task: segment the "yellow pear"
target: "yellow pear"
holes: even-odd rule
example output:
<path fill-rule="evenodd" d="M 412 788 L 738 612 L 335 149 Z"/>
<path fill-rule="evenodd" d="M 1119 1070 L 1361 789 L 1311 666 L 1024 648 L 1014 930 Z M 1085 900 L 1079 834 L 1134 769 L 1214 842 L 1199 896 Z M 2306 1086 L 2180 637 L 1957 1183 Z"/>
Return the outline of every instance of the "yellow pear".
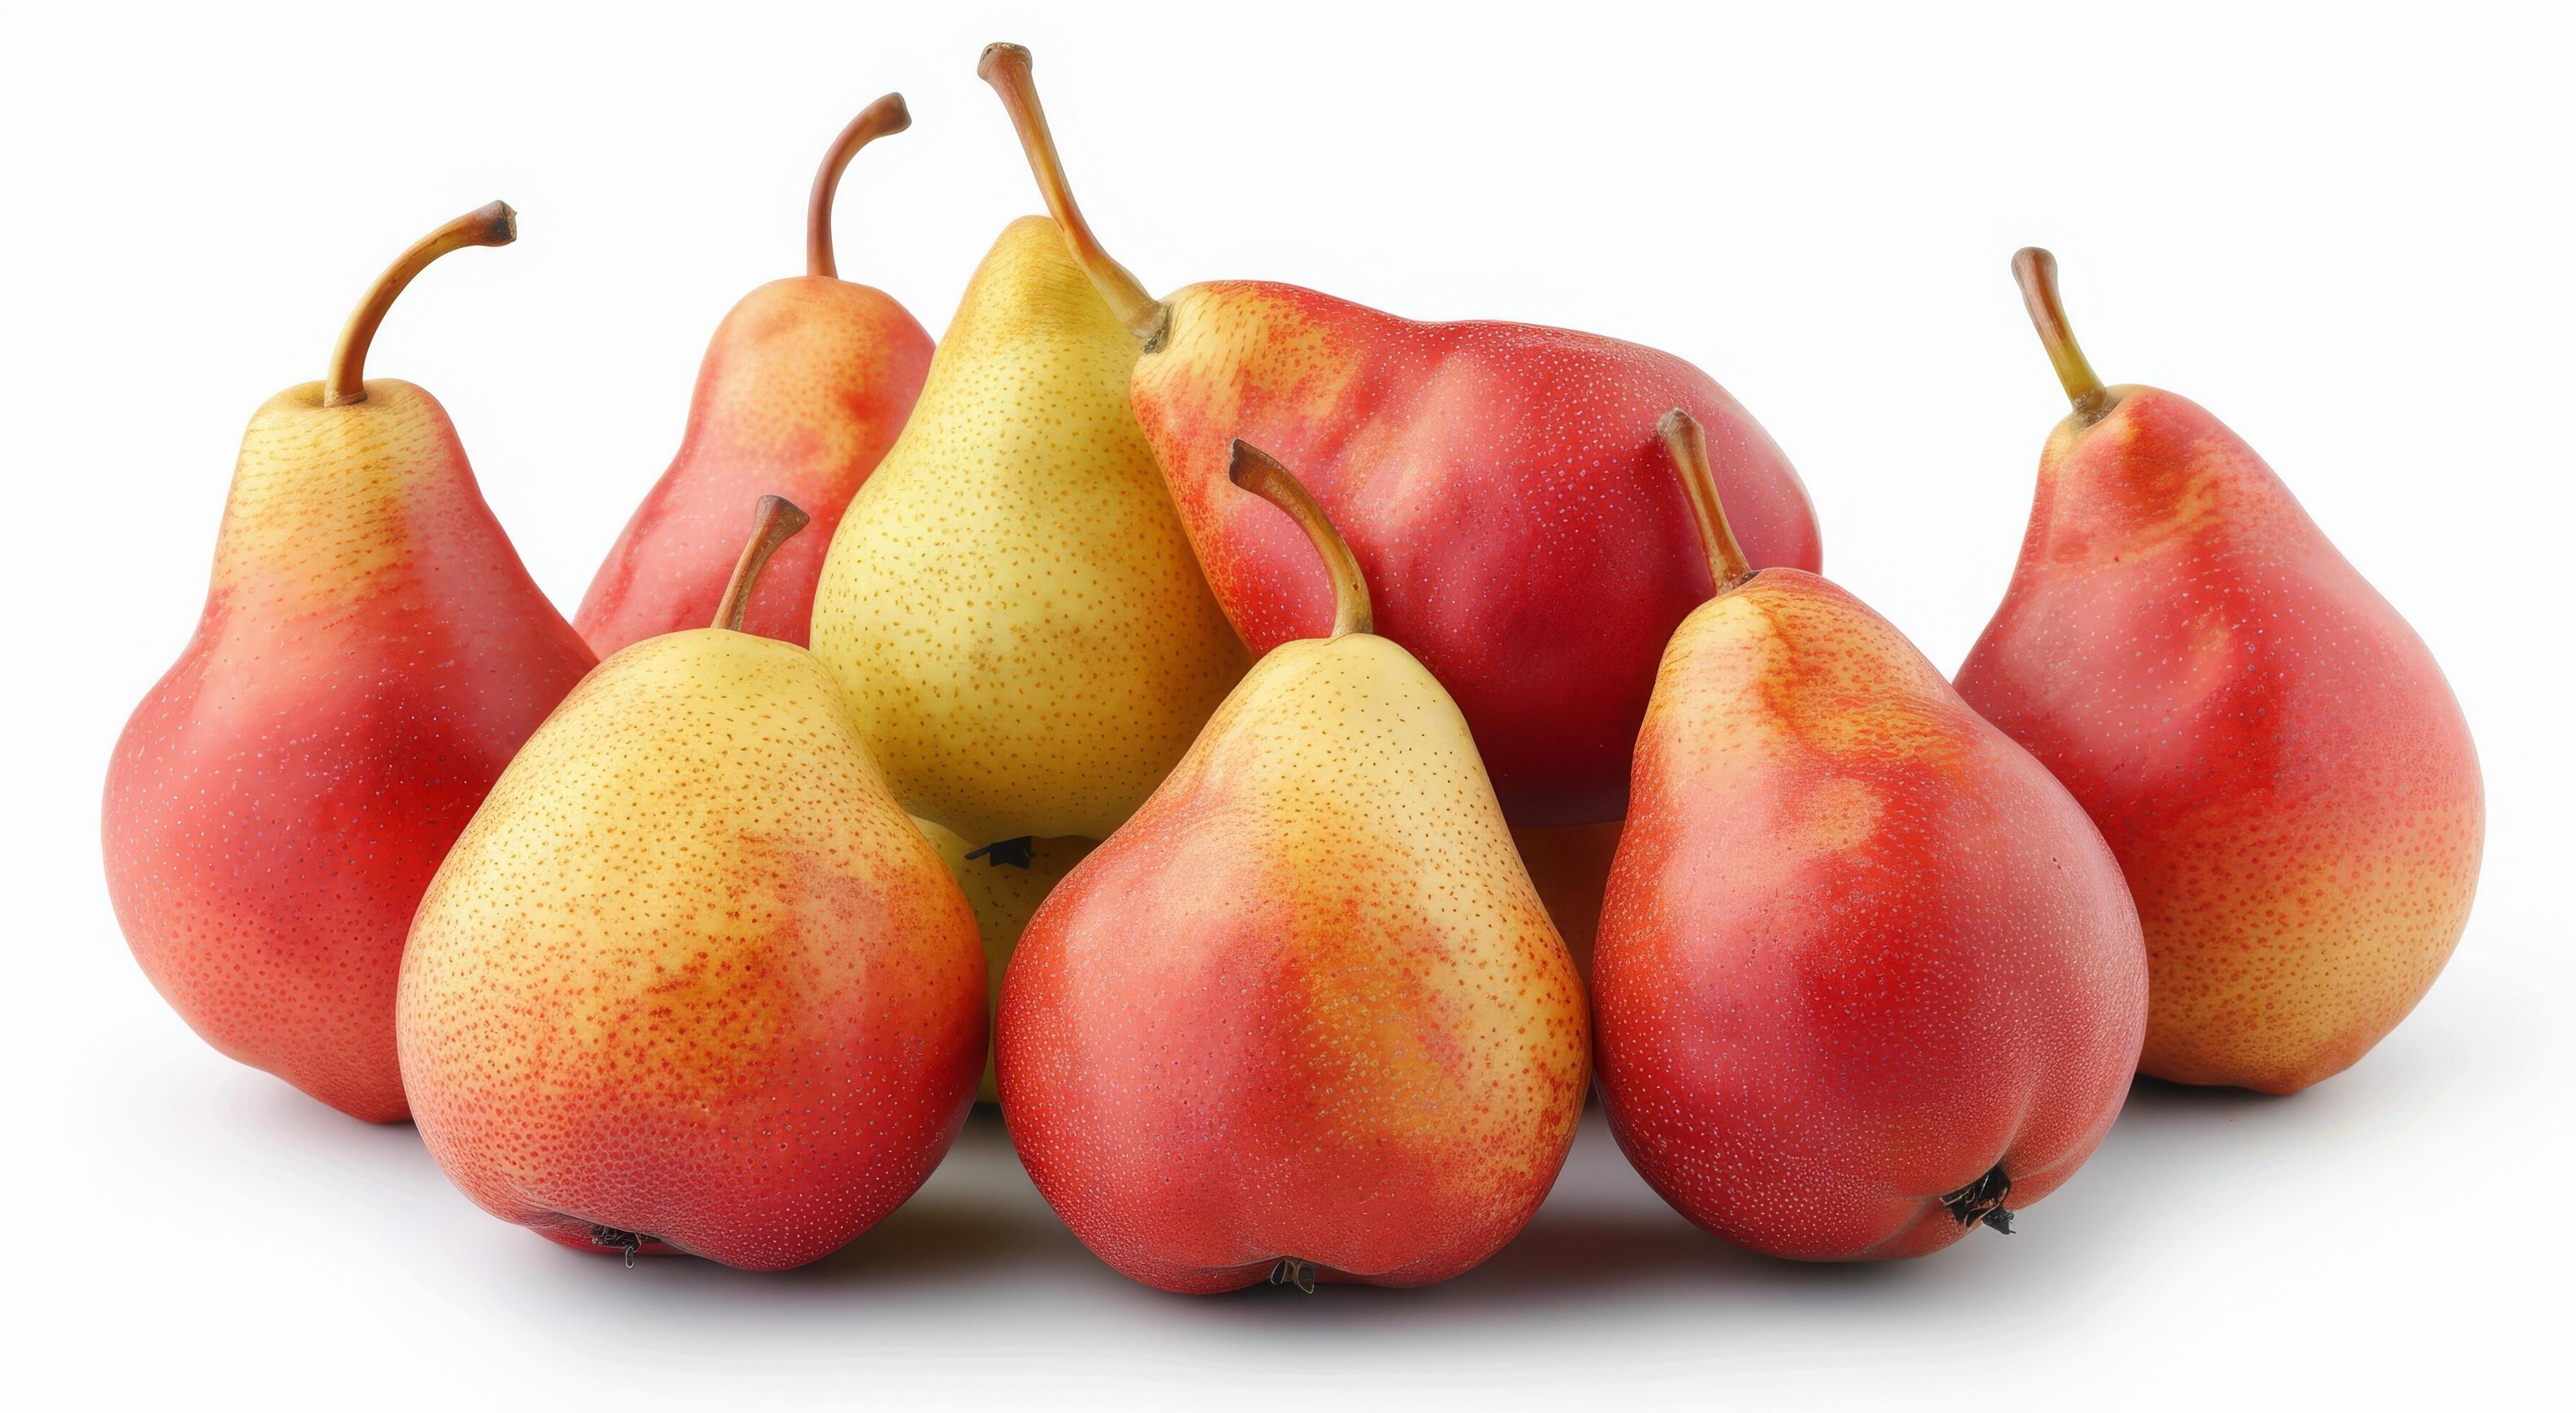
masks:
<path fill-rule="evenodd" d="M 811 626 L 812 649 L 839 680 L 867 744 L 905 808 L 977 844 L 1022 836 L 1105 838 L 1155 789 L 1247 666 L 1245 651 L 1213 599 L 1129 402 L 1129 379 L 1139 348 L 1071 257 L 1054 222 L 1029 216 L 1006 228 L 967 288 L 904 431 L 843 515 L 820 577 Z"/>
<path fill-rule="evenodd" d="M 1003 980 L 1022 931 L 1049 893 L 1094 847 L 1093 841 L 1073 837 L 1012 839 L 977 848 L 933 821 L 915 818 L 961 887 L 975 916 L 987 963 L 987 1019 L 996 1011 Z M 976 1099 L 987 1104 L 998 1100 L 994 1066 L 988 1056 Z"/>
<path fill-rule="evenodd" d="M 513 760 L 432 881 L 411 929 L 397 997 L 397 1046 L 418 1129 L 442 1169 L 483 1208 L 565 1245 L 607 1251 L 687 1252 L 752 1270 L 791 1267 L 829 1255 L 901 1203 L 932 1170 L 962 1125 L 986 1051 L 983 967 L 972 911 L 929 842 L 893 800 L 831 678 L 805 650 L 739 630 L 760 561 L 806 517 L 777 497 L 762 497 L 762 520 L 711 627 L 656 636 L 622 649 L 584 679 Z"/>

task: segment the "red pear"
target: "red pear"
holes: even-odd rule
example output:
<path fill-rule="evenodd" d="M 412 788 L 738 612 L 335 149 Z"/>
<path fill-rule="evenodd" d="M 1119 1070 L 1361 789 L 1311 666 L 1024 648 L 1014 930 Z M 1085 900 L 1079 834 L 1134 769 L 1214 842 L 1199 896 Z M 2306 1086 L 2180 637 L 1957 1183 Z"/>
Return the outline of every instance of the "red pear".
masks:
<path fill-rule="evenodd" d="M 1053 890 L 1023 933 L 1004 982 L 996 1048 L 1002 1110 L 1024 1163 L 1042 1194 L 1093 1252 L 1137 1281 L 1185 1293 L 1320 1279 L 1412 1287 L 1474 1267 L 1519 1231 L 1549 1190 L 1569 1148 L 1585 1092 L 1588 1040 L 1580 980 L 1519 858 L 1465 723 L 1441 686 L 1405 649 L 1370 631 L 1370 594 L 1350 552 L 1313 500 L 1276 461 L 1238 444 L 1238 482 L 1288 512 L 1322 556 L 1337 596 L 1330 636 L 1284 643 L 1254 664 L 1155 794 Z"/>
<path fill-rule="evenodd" d="M 2153 985 L 2141 1070 L 2164 1079 L 2291 1093 L 2344 1070 L 2393 1029 L 2424 996 L 2462 935 L 2476 885 L 2485 823 L 2481 774 L 2464 715 L 2426 645 L 2323 535 L 2268 464 L 2217 419 L 2185 398 L 2149 387 L 2102 385 L 2072 337 L 2047 251 L 2023 249 L 2013 262 L 2028 306 L 2075 408 L 2048 438 L 2022 553 L 2003 602 L 1957 676 L 1965 700 L 2047 763 L 2091 815 L 2124 868 L 2142 920 Z"/>
<path fill-rule="evenodd" d="M 533 582 L 484 501 L 448 414 L 426 391 L 402 381 L 362 378 L 365 353 L 397 294 L 429 263 L 451 250 L 514 240 L 514 213 L 498 201 L 433 231 L 380 276 L 342 334 L 327 376 L 271 398 L 249 423 L 226 506 L 207 600 L 194 637 L 128 722 L 109 766 L 102 825 L 110 895 L 131 948 L 162 996 L 215 1047 L 360 1118 L 391 1123 L 409 1117 L 395 1050 L 394 989 L 411 914 L 444 855 L 520 745 L 595 661 L 590 651 Z"/>
<path fill-rule="evenodd" d="M 899 434 L 924 384 L 933 348 L 931 337 L 891 295 L 838 278 L 830 222 L 840 176 L 853 156 L 876 137 L 904 131 L 911 121 L 901 95 L 889 94 L 868 106 L 835 139 L 816 177 L 808 204 L 808 273 L 762 285 L 743 298 L 720 324 L 702 364 L 681 448 L 613 545 L 584 598 L 575 623 L 601 657 L 648 637 L 705 626 L 726 588 L 740 547 L 739 508 L 761 493 L 780 493 L 810 513 L 815 531 L 781 547 L 747 613 L 747 632 L 806 646 L 815 588 L 832 534 L 848 504 Z"/>
<path fill-rule="evenodd" d="M 1665 425 L 1704 522 L 1718 593 L 1683 622 L 1663 660 L 1636 753 L 1630 812 L 1612 870 L 1593 961 L 1598 1070 L 1605 1109 L 1618 1143 L 1657 1192 L 1703 1229 L 1759 1252 L 1815 1260 L 1912 1257 L 1944 1247 L 1981 1222 L 1998 1227 L 2060 1185 L 2090 1154 L 2123 1105 L 2145 1024 L 2146 971 L 2136 915 L 2112 856 L 2080 808 L 2037 761 L 1971 710 L 1895 627 L 1831 582 L 1797 569 L 1752 570 L 1730 537 L 1696 426 L 1678 412 Z"/>
<path fill-rule="evenodd" d="M 1073 200 L 1038 101 L 1025 48 L 991 45 L 978 71 L 1001 93 L 1070 251 L 1143 347 L 1132 374 L 1133 401 L 1218 602 L 1255 653 L 1323 632 L 1333 616 L 1331 588 L 1295 529 L 1228 486 L 1227 446 L 1241 437 L 1292 463 L 1348 540 L 1371 584 L 1379 631 L 1417 655 L 1464 711 L 1512 824 L 1527 827 L 1614 821 L 1624 812 L 1630 752 L 1667 638 L 1710 589 L 1692 523 L 1650 429 L 1663 410 L 1680 404 L 1710 429 L 1716 473 L 1752 562 L 1818 568 L 1820 536 L 1803 487 L 1784 455 L 1752 417 L 1704 373 L 1669 353 L 1591 334 L 1508 322 L 1420 323 L 1288 284 L 1234 280 L 1195 284 L 1158 301 L 1099 246 Z"/>

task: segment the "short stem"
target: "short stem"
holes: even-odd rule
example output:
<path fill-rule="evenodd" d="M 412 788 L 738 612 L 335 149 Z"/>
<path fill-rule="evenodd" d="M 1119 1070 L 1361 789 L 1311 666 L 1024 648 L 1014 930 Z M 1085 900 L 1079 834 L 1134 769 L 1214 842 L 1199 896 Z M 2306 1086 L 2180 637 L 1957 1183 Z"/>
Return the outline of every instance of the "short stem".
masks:
<path fill-rule="evenodd" d="M 1723 593 L 1755 572 L 1732 530 L 1720 498 L 1702 426 L 1685 409 L 1675 408 L 1658 420 L 1657 429 L 1670 454 L 1697 523 L 1716 592 Z"/>
<path fill-rule="evenodd" d="M 711 627 L 742 631 L 749 600 L 764 567 L 777 548 L 807 526 L 811 517 L 783 497 L 763 494 L 756 504 L 754 531 L 743 550 L 724 593 Z"/>
<path fill-rule="evenodd" d="M 1114 314 L 1149 349 L 1158 346 L 1169 324 L 1169 308 L 1152 297 L 1136 277 L 1108 255 L 1099 244 L 1074 200 L 1034 85 L 1030 51 L 1016 44 L 996 43 L 985 47 L 976 72 L 1001 95 L 1049 211 L 1063 232 L 1069 248 Z"/>
<path fill-rule="evenodd" d="M 364 363 L 371 341 L 394 300 L 421 270 L 443 255 L 468 246 L 504 246 L 516 239 L 515 211 L 504 202 L 495 201 L 439 227 L 407 250 L 379 276 L 343 329 L 333 353 L 324 384 L 324 406 L 338 406 L 364 401 Z"/>
<path fill-rule="evenodd" d="M 2011 265 L 2030 317 L 2075 411 L 2089 424 L 2108 412 L 2114 399 L 2089 364 L 2073 334 L 2059 292 L 2056 260 L 2048 250 L 2027 246 L 2014 254 Z"/>
<path fill-rule="evenodd" d="M 1306 532 L 1316 548 L 1331 580 L 1335 599 L 1335 620 L 1330 637 L 1372 633 L 1373 619 L 1368 586 L 1349 545 L 1305 486 L 1275 458 L 1242 440 L 1231 443 L 1230 479 L 1238 486 L 1259 495 L 1280 507 Z"/>
<path fill-rule="evenodd" d="M 813 183 L 809 204 L 807 235 L 809 275 L 837 278 L 832 232 L 832 212 L 840 176 L 856 153 L 878 137 L 903 132 L 912 124 L 906 103 L 899 93 L 889 93 L 871 103 L 844 128 L 827 151 Z"/>

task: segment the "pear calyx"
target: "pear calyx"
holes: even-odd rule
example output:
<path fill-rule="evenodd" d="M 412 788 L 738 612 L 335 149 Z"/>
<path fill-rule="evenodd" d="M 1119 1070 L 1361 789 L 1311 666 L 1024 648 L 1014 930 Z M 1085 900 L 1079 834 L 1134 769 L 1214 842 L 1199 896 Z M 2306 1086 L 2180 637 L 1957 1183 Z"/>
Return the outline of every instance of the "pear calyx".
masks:
<path fill-rule="evenodd" d="M 838 278 L 832 234 L 832 210 L 840 178 L 854 155 L 876 138 L 906 131 L 912 123 L 907 104 L 900 93 L 888 93 L 868 105 L 841 131 L 825 154 L 810 193 L 807 226 L 807 273 L 814 276 Z"/>
<path fill-rule="evenodd" d="M 1982 1224 L 2009 1236 L 2012 1232 L 2012 1213 L 2002 1205 L 2010 1193 L 2011 1181 L 1998 1163 L 1970 1184 L 1939 1199 L 1964 1230 Z"/>
<path fill-rule="evenodd" d="M 773 494 L 761 496 L 756 504 L 754 529 L 733 571 L 711 626 L 718 629 L 742 631 L 749 600 L 760 574 L 777 548 L 802 530 L 809 522 L 811 516 L 784 498 Z"/>
<path fill-rule="evenodd" d="M 1368 586 L 1350 546 L 1306 487 L 1275 458 L 1238 438 L 1231 443 L 1229 476 L 1233 483 L 1274 503 L 1291 516 L 1313 541 L 1333 584 L 1336 617 L 1329 638 L 1372 633 L 1373 619 Z"/>
<path fill-rule="evenodd" d="M 1073 196 L 1034 85 L 1031 52 L 1019 44 L 999 42 L 985 46 L 976 73 L 998 93 L 1011 119 L 1047 207 L 1064 236 L 1069 250 L 1120 322 L 1127 327 L 1147 353 L 1159 349 L 1168 333 L 1171 311 L 1101 247 Z"/>
<path fill-rule="evenodd" d="M 1718 492 L 1703 427 L 1684 409 L 1676 407 L 1659 418 L 1657 429 L 1673 459 L 1675 470 L 1690 504 L 1708 561 L 1715 594 L 1722 594 L 1753 576 L 1755 572 L 1732 530 Z"/>
<path fill-rule="evenodd" d="M 324 383 L 323 406 L 341 406 L 364 401 L 364 360 L 377 328 L 399 294 L 422 269 L 445 254 L 470 246 L 504 247 L 516 239 L 515 210 L 506 203 L 497 200 L 442 225 L 407 249 L 378 277 L 344 327 L 333 352 Z"/>
<path fill-rule="evenodd" d="M 2027 310 L 2081 424 L 2088 427 L 2101 420 L 2118 400 L 2091 368 L 2072 331 L 2059 292 L 2056 260 L 2051 252 L 2036 246 L 2019 249 L 2012 258 L 2011 266 Z"/>

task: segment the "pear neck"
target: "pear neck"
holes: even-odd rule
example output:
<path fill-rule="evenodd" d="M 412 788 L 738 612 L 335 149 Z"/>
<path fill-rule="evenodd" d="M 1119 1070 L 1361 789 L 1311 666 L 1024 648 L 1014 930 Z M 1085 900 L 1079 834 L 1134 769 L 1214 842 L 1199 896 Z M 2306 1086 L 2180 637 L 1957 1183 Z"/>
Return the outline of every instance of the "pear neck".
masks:
<path fill-rule="evenodd" d="M 836 137 L 817 172 L 809 199 L 807 227 L 807 274 L 837 279 L 832 220 L 839 179 L 854 156 L 874 139 L 907 130 L 912 121 L 901 93 L 888 93 L 868 105 Z"/>
<path fill-rule="evenodd" d="M 1693 514 L 1709 566 L 1714 592 L 1721 595 L 1751 577 L 1755 572 L 1733 531 L 1719 494 L 1703 427 L 1684 409 L 1676 407 L 1658 421 L 1658 433 L 1665 444 Z"/>
<path fill-rule="evenodd" d="M 756 504 L 754 527 L 723 594 L 711 627 L 742 632 L 749 602 L 759 578 L 774 552 L 808 525 L 810 516 L 785 498 L 775 495 L 762 495 Z"/>
<path fill-rule="evenodd" d="M 1031 52 L 1018 44 L 994 43 L 984 49 L 976 72 L 998 93 L 1010 117 L 1049 212 L 1063 234 L 1069 251 L 1115 315 L 1148 353 L 1160 348 L 1169 330 L 1170 306 L 1152 297 L 1139 280 L 1102 248 L 1075 200 L 1034 84 Z"/>
<path fill-rule="evenodd" d="M 1336 612 L 1330 639 L 1373 632 L 1373 615 L 1368 585 L 1349 545 L 1304 484 L 1272 456 L 1238 439 L 1231 443 L 1229 475 L 1234 484 L 1263 497 L 1282 509 L 1305 531 L 1319 554 L 1333 587 Z"/>
<path fill-rule="evenodd" d="M 349 405 L 365 400 L 364 363 L 374 335 L 395 300 L 412 279 L 441 256 L 469 246 L 497 247 L 512 243 L 516 237 L 515 211 L 505 203 L 497 200 L 442 225 L 409 248 L 378 277 L 344 327 L 333 352 L 324 383 L 323 406 Z"/>
<path fill-rule="evenodd" d="M 2106 416 L 2118 399 L 2094 372 L 2074 335 L 2060 295 L 2057 263 L 2052 253 L 2040 247 L 2024 247 L 2013 256 L 2012 269 L 2031 320 L 2082 426 L 2089 426 Z"/>

